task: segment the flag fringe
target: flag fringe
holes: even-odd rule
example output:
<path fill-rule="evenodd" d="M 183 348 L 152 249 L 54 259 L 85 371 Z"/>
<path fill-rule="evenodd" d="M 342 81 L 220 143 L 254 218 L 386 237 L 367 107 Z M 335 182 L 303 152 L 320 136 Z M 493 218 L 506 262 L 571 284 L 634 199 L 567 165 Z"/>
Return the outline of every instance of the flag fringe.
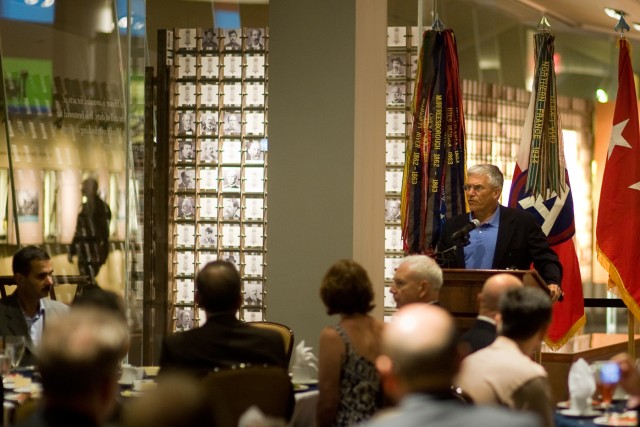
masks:
<path fill-rule="evenodd" d="M 563 346 L 581 329 L 585 326 L 586 322 L 586 315 L 583 314 L 565 334 L 557 340 L 553 341 L 549 337 L 545 337 L 544 341 L 549 348 L 553 351 L 557 351 Z"/>
<path fill-rule="evenodd" d="M 630 312 L 633 314 L 636 319 L 640 319 L 640 307 L 633 297 L 629 294 L 619 273 L 615 266 L 604 253 L 596 242 L 596 252 L 598 261 L 609 274 L 609 286 L 613 285 L 618 291 L 621 298 Z"/>

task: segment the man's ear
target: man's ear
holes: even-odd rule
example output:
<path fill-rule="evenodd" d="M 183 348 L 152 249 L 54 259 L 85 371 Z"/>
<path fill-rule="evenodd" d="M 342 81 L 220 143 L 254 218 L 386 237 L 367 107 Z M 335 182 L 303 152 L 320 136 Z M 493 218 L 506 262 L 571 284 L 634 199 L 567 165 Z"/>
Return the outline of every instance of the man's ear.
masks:
<path fill-rule="evenodd" d="M 420 297 L 424 297 L 424 296 L 428 295 L 428 294 L 430 290 L 430 286 L 428 282 L 429 281 L 424 280 L 420 282 L 420 291 L 419 293 Z"/>
<path fill-rule="evenodd" d="M 14 275 L 14 279 L 16 284 L 19 285 L 23 283 L 25 279 L 25 277 L 23 274 L 19 273 L 15 273 Z"/>

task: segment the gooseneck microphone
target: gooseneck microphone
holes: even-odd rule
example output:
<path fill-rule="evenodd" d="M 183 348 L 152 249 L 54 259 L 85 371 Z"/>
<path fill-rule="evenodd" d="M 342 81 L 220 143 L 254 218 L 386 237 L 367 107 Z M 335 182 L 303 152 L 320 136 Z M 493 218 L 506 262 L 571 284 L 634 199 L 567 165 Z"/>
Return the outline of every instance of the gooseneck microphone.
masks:
<path fill-rule="evenodd" d="M 474 219 L 469 222 L 470 223 L 465 224 L 462 228 L 452 234 L 451 237 L 452 240 L 455 241 L 463 237 L 476 228 L 480 225 L 480 221 L 478 219 Z"/>

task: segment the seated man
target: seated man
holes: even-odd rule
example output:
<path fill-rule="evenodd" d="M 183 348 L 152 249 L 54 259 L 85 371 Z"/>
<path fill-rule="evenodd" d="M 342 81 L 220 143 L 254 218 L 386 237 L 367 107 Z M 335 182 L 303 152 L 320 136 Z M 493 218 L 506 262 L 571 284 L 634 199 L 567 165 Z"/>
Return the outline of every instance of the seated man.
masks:
<path fill-rule="evenodd" d="M 127 325 L 123 318 L 112 312 L 95 307 L 73 308 L 68 314 L 47 323 L 47 328 L 43 334 L 39 357 L 39 370 L 41 375 L 44 394 L 43 405 L 20 425 L 21 427 L 66 426 L 102 426 L 108 420 L 116 405 L 119 388 L 119 366 L 129 347 L 129 337 Z"/>
<path fill-rule="evenodd" d="M 49 255 L 41 249 L 34 246 L 27 246 L 15 253 L 12 263 L 15 282 L 17 286 L 15 292 L 6 298 L 0 300 L 0 334 L 4 337 L 13 335 L 26 337 L 26 347 L 24 355 L 21 360 L 20 366 L 28 366 L 36 363 L 35 350 L 40 342 L 45 323 L 70 309 L 65 304 L 48 299 L 53 283 L 52 277 L 53 269 Z"/>
<path fill-rule="evenodd" d="M 439 265 L 430 257 L 423 255 L 412 255 L 404 258 L 395 271 L 393 282 L 390 291 L 393 296 L 398 309 L 410 303 L 420 302 L 438 305 L 439 294 L 443 281 L 443 274 Z"/>
<path fill-rule="evenodd" d="M 236 313 L 242 304 L 241 279 L 234 265 L 226 261 L 218 260 L 209 263 L 199 272 L 196 278 L 195 302 L 206 311 L 207 320 L 203 326 L 167 337 L 163 341 L 159 362 L 162 373 L 173 370 L 185 370 L 199 376 L 204 375 L 215 368 L 224 368 L 243 363 L 248 364 L 266 364 L 279 366 L 286 369 L 288 364 L 284 349 L 283 339 L 278 333 L 247 325 L 236 318 Z"/>
<path fill-rule="evenodd" d="M 520 279 L 512 274 L 495 274 L 486 280 L 481 291 L 478 295 L 479 313 L 475 322 L 472 327 L 461 336 L 460 340 L 468 344 L 470 353 L 474 352 L 488 346 L 495 340 L 497 333 L 496 325 L 499 312 L 498 304 L 500 296 L 507 290 L 515 287 L 519 287 L 523 285 Z"/>
<path fill-rule="evenodd" d="M 438 427 L 447 426 L 473 426 L 512 427 L 539 426 L 533 416 L 512 413 L 504 409 L 469 405 L 464 404 L 452 396 L 451 389 L 452 381 L 459 368 L 459 356 L 455 334 L 455 325 L 453 319 L 444 309 L 429 304 L 412 304 L 399 310 L 393 322 L 387 324 L 382 340 L 382 354 L 376 359 L 376 366 L 381 376 L 385 392 L 394 400 L 401 400 L 397 407 L 380 413 L 364 426 L 373 427 L 420 426 Z"/>
<path fill-rule="evenodd" d="M 540 289 L 528 287 L 518 287 L 505 292 L 500 299 L 499 307 L 501 315 L 498 328 L 502 332 L 491 345 L 470 355 L 463 360 L 457 383 L 477 404 L 490 404 L 501 405 L 514 409 L 534 412 L 540 415 L 546 427 L 553 427 L 553 407 L 550 387 L 545 369 L 530 358 L 540 345 L 551 320 L 552 304 L 548 295 Z"/>

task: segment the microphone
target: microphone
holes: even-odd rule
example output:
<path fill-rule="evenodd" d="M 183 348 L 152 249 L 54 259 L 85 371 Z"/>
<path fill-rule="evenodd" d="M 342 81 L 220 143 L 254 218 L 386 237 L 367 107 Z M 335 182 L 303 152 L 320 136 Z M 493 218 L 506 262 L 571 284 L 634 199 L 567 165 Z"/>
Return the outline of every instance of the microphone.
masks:
<path fill-rule="evenodd" d="M 452 234 L 451 237 L 452 241 L 455 241 L 463 237 L 476 228 L 480 225 L 480 221 L 478 219 L 474 219 L 465 225 L 460 229 Z"/>

